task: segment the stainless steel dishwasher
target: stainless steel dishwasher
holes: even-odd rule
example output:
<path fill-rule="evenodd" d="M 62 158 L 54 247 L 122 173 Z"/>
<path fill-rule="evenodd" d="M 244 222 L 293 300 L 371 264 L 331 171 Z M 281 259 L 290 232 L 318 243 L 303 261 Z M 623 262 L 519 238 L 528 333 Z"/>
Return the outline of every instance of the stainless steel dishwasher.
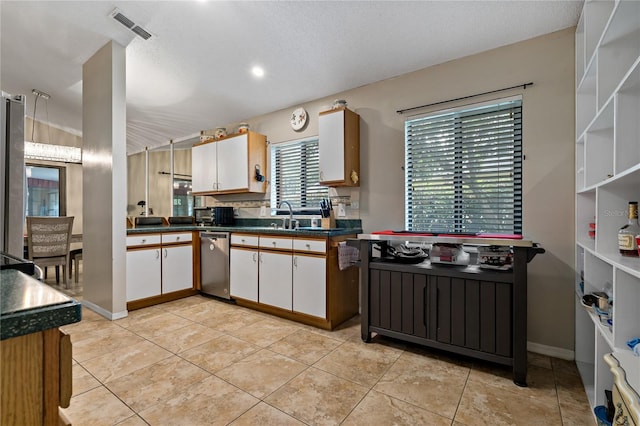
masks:
<path fill-rule="evenodd" d="M 201 290 L 203 293 L 227 299 L 230 299 L 229 262 L 229 258 L 230 242 L 229 233 L 223 232 L 200 232 L 200 243 L 201 247 L 200 256 L 201 286 Z"/>

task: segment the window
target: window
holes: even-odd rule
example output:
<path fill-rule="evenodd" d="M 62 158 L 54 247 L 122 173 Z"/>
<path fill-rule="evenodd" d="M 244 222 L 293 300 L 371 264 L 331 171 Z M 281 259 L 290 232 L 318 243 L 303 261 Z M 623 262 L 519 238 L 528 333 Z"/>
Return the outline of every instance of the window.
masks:
<path fill-rule="evenodd" d="M 411 118 L 405 122 L 405 171 L 406 227 L 410 230 L 453 233 L 522 233 L 522 103 L 520 98 L 505 100 Z"/>
<path fill-rule="evenodd" d="M 193 216 L 194 197 L 191 193 L 192 189 L 192 182 L 190 179 L 180 178 L 174 178 L 173 183 L 173 216 Z"/>
<path fill-rule="evenodd" d="M 61 167 L 26 164 L 27 191 L 27 201 L 26 212 L 27 216 L 66 216 L 65 177 L 65 168 Z"/>
<path fill-rule="evenodd" d="M 272 170 L 271 195 L 271 209 L 277 208 L 281 201 L 289 201 L 294 209 L 312 208 L 318 211 L 320 202 L 323 198 L 327 198 L 328 188 L 319 185 L 319 165 L 318 138 L 303 140 L 287 143 L 275 144 L 271 146 L 271 166 Z"/>

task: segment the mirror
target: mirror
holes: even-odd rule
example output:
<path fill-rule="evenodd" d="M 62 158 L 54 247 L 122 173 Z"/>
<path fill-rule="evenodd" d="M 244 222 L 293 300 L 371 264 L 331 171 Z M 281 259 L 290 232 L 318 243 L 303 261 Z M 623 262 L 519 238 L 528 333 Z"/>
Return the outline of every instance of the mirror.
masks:
<path fill-rule="evenodd" d="M 128 156 L 127 161 L 128 174 L 127 179 L 127 216 L 133 217 L 148 212 L 148 216 L 159 216 L 163 217 L 192 215 L 195 202 L 194 198 L 191 194 L 191 146 L 200 139 L 196 137 L 183 141 L 158 147 Z M 173 155 L 173 183 L 171 179 L 171 163 Z M 141 206 L 140 201 L 145 201 L 145 205 Z"/>

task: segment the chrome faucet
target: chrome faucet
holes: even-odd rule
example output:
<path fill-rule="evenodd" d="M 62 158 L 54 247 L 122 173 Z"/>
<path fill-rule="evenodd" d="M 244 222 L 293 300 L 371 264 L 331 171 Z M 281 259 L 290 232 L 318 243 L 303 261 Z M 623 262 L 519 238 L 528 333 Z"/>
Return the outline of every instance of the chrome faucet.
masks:
<path fill-rule="evenodd" d="M 281 201 L 279 206 L 278 207 L 279 210 L 281 208 L 283 204 L 287 204 L 289 211 L 289 227 L 287 228 L 286 223 L 286 218 L 283 218 L 283 228 L 287 229 L 294 229 L 293 228 L 293 210 L 291 205 L 290 202 L 286 201 Z"/>

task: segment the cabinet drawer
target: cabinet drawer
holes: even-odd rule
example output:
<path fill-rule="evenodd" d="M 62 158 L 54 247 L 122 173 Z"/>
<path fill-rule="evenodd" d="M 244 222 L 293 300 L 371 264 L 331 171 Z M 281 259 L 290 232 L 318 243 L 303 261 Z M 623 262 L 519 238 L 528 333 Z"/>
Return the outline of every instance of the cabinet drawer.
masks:
<path fill-rule="evenodd" d="M 293 242 L 293 247 L 296 252 L 326 253 L 326 240 L 308 239 L 295 239 Z"/>
<path fill-rule="evenodd" d="M 188 242 L 192 242 L 192 233 L 187 232 L 185 233 L 167 233 L 163 234 L 161 239 L 163 244 L 173 243 Z"/>
<path fill-rule="evenodd" d="M 293 241 L 291 238 L 271 237 L 259 236 L 259 245 L 261 248 L 265 248 L 285 250 L 292 250 L 293 246 Z"/>
<path fill-rule="evenodd" d="M 233 245 L 250 246 L 257 247 L 259 242 L 259 237 L 256 235 L 241 234 L 237 234 L 231 233 L 231 244 Z"/>
<path fill-rule="evenodd" d="M 155 245 L 159 245 L 161 242 L 161 236 L 158 234 L 151 235 L 131 235 L 127 236 L 127 247 L 138 246 Z"/>

